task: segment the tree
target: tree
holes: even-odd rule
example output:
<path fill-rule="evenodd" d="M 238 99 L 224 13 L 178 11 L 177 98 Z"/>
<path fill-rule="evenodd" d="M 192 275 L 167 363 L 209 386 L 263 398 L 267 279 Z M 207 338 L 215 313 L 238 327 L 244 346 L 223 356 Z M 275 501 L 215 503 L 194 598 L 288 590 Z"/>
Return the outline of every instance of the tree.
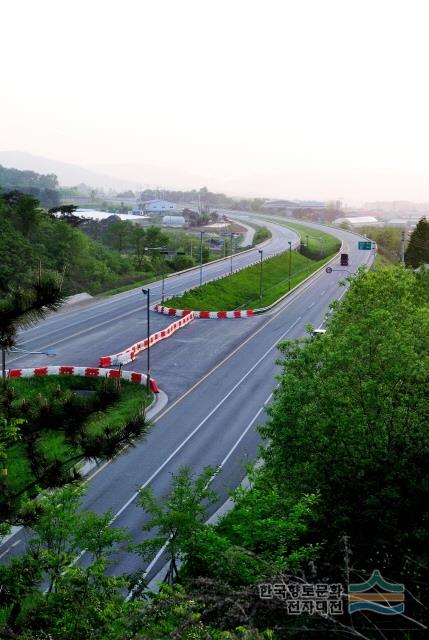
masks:
<path fill-rule="evenodd" d="M 423 264 L 429 263 L 429 222 L 424 216 L 418 223 L 411 235 L 405 254 L 405 261 L 406 265 L 415 268 L 417 268 Z"/>
<path fill-rule="evenodd" d="M 52 637 L 58 640 L 71 640 L 78 638 L 103 637 L 121 614 L 126 615 L 121 589 L 127 586 L 126 580 L 106 576 L 107 564 L 117 545 L 130 539 L 122 529 L 111 527 L 111 513 L 107 512 L 99 516 L 87 511 L 80 510 L 80 501 L 84 491 L 83 485 L 74 484 L 55 491 L 45 492 L 37 499 L 38 521 L 33 527 L 33 533 L 28 543 L 26 552 L 21 556 L 0 567 L 0 619 L 5 621 L 5 627 L 0 626 L 0 637 L 7 637 L 6 632 L 17 634 L 8 637 L 20 637 L 24 630 L 35 634 L 26 637 Z M 84 552 L 86 557 L 85 566 L 75 565 L 75 559 Z"/>
<path fill-rule="evenodd" d="M 352 280 L 351 288 L 342 302 L 333 305 L 335 312 L 323 338 L 282 343 L 283 368 L 268 424 L 261 429 L 268 445 L 263 454 L 271 482 L 284 496 L 299 496 L 303 493 L 320 493 L 312 539 L 326 539 L 322 559 L 328 568 L 326 577 L 333 577 L 343 563 L 344 550 L 340 541 L 346 533 L 353 552 L 352 570 L 356 568 L 367 577 L 376 566 L 392 578 L 407 583 L 408 588 L 420 599 L 427 540 L 427 473 L 429 402 L 427 391 L 429 383 L 429 296 L 416 274 L 398 267 L 367 273 L 362 272 Z"/>
<path fill-rule="evenodd" d="M 75 205 L 59 205 L 49 209 L 48 213 L 52 216 L 59 212 L 59 219 L 64 221 L 73 227 L 79 226 L 85 219 L 84 217 L 75 215 L 77 208 Z"/>
<path fill-rule="evenodd" d="M 57 275 L 43 275 L 39 272 L 39 276 L 32 284 L 25 288 L 15 287 L 0 301 L 0 346 L 3 352 L 15 345 L 17 332 L 19 328 L 27 327 L 43 318 L 51 311 L 57 310 L 61 305 L 64 299 L 62 292 L 62 278 Z"/>
<path fill-rule="evenodd" d="M 188 467 L 182 467 L 177 474 L 172 476 L 172 484 L 170 492 L 158 501 L 154 496 L 151 487 L 145 487 L 139 491 L 139 503 L 152 517 L 143 528 L 145 532 L 156 528 L 156 533 L 150 538 L 140 543 L 135 549 L 145 558 L 151 558 L 159 549 L 165 545 L 170 564 L 165 580 L 170 584 L 178 575 L 178 561 L 185 556 L 186 551 L 199 529 L 203 527 L 206 514 L 209 505 L 215 502 L 218 496 L 208 487 L 215 470 L 209 467 L 205 468 L 201 474 L 194 479 Z"/>

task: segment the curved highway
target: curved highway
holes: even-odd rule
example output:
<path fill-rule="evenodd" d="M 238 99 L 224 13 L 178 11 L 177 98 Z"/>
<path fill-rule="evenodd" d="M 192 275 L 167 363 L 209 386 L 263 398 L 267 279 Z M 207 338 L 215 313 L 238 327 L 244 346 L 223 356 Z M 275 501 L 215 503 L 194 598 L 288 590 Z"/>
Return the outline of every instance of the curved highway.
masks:
<path fill-rule="evenodd" d="M 341 297 L 346 289 L 338 287 L 338 281 L 348 275 L 336 260 L 331 275 L 322 270 L 296 290 L 284 301 L 268 313 L 254 318 L 216 321 L 197 320 L 154 348 L 152 373 L 169 397 L 169 404 L 155 420 L 155 425 L 145 440 L 93 474 L 85 500 L 85 506 L 97 512 L 112 509 L 115 525 L 126 527 L 136 540 L 143 539 L 141 530 L 147 515 L 135 504 L 138 487 L 151 485 L 156 495 L 163 495 L 168 491 L 171 475 L 186 463 L 197 473 L 206 465 L 222 467 L 212 485 L 219 495 L 219 502 L 211 508 L 212 513 L 226 500 L 229 491 L 240 483 L 245 474 L 244 463 L 256 457 L 259 441 L 256 425 L 264 421 L 264 408 L 270 400 L 278 371 L 278 341 L 304 336 L 306 324 L 321 327 L 330 302 Z M 355 271 L 360 264 L 372 264 L 373 252 L 359 251 L 357 247 L 358 237 L 348 232 L 305 223 L 309 226 L 332 233 L 342 239 L 343 249 L 350 257 L 350 271 Z M 116 296 L 119 305 L 135 305 L 135 311 L 127 316 L 126 324 L 143 326 L 141 293 Z M 98 319 L 88 335 L 88 340 L 103 344 L 103 352 L 116 351 L 125 344 L 105 344 L 106 337 L 112 335 L 110 325 L 100 327 Z M 121 552 L 112 571 L 117 574 L 134 571 L 143 566 L 139 556 Z M 40 349 L 46 338 L 36 335 L 45 332 L 44 325 L 55 323 L 53 317 L 23 335 Z M 14 546 L 10 553 L 18 553 L 26 533 L 20 530 L 8 544 Z M 78 318 L 80 313 L 94 314 L 95 306 L 63 315 L 62 322 Z M 286 228 L 263 221 L 277 230 L 283 242 L 292 236 L 281 233 Z M 144 371 L 144 355 L 128 368 Z M 162 559 L 152 565 L 148 576 L 149 580 L 159 570 Z M 193 273 L 180 276 L 192 279 Z M 97 345 L 97 357 L 101 351 Z"/>

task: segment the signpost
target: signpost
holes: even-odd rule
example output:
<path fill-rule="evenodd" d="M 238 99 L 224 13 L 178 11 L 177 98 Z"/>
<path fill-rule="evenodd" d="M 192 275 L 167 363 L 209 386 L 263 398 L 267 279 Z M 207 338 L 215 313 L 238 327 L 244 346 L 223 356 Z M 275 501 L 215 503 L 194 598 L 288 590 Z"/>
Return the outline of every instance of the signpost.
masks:
<path fill-rule="evenodd" d="M 358 244 L 358 249 L 361 250 L 371 250 L 372 248 L 372 242 L 370 241 L 359 241 Z"/>
<path fill-rule="evenodd" d="M 333 271 L 331 267 L 327 266 L 329 267 L 326 267 L 326 273 L 330 274 Z"/>

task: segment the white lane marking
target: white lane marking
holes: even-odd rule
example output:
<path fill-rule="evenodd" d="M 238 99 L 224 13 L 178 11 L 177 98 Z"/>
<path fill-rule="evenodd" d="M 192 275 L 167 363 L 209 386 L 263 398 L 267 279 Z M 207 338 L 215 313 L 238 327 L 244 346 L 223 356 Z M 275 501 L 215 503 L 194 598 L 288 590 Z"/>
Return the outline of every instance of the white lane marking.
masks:
<path fill-rule="evenodd" d="M 313 302 L 306 308 L 311 309 L 315 304 L 315 302 Z"/>
<path fill-rule="evenodd" d="M 223 468 L 244 437 L 253 426 L 260 415 L 273 396 L 272 391 L 264 402 L 262 407 L 260 408 L 233 445 L 220 464 L 217 471 L 209 480 L 208 484 L 210 484 Z M 129 601 L 137 590 L 138 587 L 155 565 L 168 546 L 168 540 L 159 550 L 152 560 L 143 572 L 142 577 L 138 584 L 127 594 L 125 601 Z"/>
<path fill-rule="evenodd" d="M 4 557 L 6 555 L 16 546 L 21 542 L 21 539 L 18 539 L 18 540 L 11 544 L 6 551 L 5 551 L 0 555 L 0 559 Z"/>
<path fill-rule="evenodd" d="M 230 390 L 207 415 L 182 442 L 164 461 L 140 487 L 138 491 L 134 492 L 132 495 L 116 513 L 109 522 L 113 523 L 128 507 L 137 497 L 140 489 L 145 488 L 165 467 L 171 460 L 214 414 L 259 365 L 267 356 L 270 352 L 276 348 L 278 344 L 294 327 L 301 319 L 301 315 L 273 344 L 256 362 L 246 373 Z"/>
<path fill-rule="evenodd" d="M 326 293 L 326 289 L 324 290 L 320 293 L 320 296 L 322 296 Z"/>
<path fill-rule="evenodd" d="M 137 291 L 134 291 L 130 294 L 119 299 L 113 296 L 110 301 L 99 303 L 94 311 L 101 311 L 101 313 L 95 313 L 82 319 L 60 328 L 53 331 L 65 330 L 83 322 L 88 322 L 95 319 L 99 316 L 104 314 L 106 307 L 140 296 L 141 292 L 140 287 L 136 287 Z M 210 263 L 206 264 L 204 268 L 204 275 L 210 278 L 205 277 L 205 282 L 219 275 L 229 275 L 229 261 L 222 264 L 210 265 Z M 198 286 L 197 277 L 197 271 L 188 274 L 184 274 L 176 276 L 172 275 L 168 282 L 172 287 L 179 286 L 189 286 L 195 278 L 195 286 Z M 258 255 L 255 249 L 255 255 L 246 253 L 243 257 L 240 253 L 234 255 L 236 262 L 236 267 L 246 268 L 248 260 Z M 156 289 L 161 289 L 162 285 L 161 281 L 156 281 L 148 284 L 153 292 Z M 38 340 L 43 338 L 51 334 L 47 333 L 40 336 L 31 337 L 26 341 L 20 343 L 24 345 L 31 341 Z M 58 321 L 58 315 L 55 318 L 47 319 L 43 324 L 48 326 Z M 28 328 L 25 333 L 35 330 L 38 326 Z M 78 315 L 81 311 L 75 311 L 73 315 Z M 174 292 L 174 295 L 180 295 L 180 292 Z M 230 260 L 229 256 L 225 260 Z M 91 329 L 99 325 L 94 325 Z"/>

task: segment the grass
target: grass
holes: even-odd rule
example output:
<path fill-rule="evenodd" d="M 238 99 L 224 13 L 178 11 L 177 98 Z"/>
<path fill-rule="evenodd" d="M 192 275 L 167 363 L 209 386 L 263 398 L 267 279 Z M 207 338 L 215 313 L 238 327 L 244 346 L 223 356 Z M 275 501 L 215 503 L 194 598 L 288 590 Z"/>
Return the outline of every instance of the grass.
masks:
<path fill-rule="evenodd" d="M 307 226 L 296 223 L 289 222 L 283 222 L 276 219 L 276 223 L 291 229 L 298 234 L 304 247 L 305 254 L 313 258 L 331 255 L 337 253 L 342 243 L 332 235 Z M 307 235 L 308 237 L 308 251 L 307 248 Z"/>
<path fill-rule="evenodd" d="M 263 261 L 262 284 L 262 300 L 259 295 L 260 285 L 260 265 L 257 264 L 216 281 L 210 282 L 189 291 L 182 295 L 168 299 L 165 303 L 166 306 L 183 309 L 216 311 L 217 310 L 234 310 L 242 308 L 254 308 L 267 306 L 275 301 L 289 290 L 289 251 L 277 256 Z M 329 256 L 319 261 L 313 261 L 298 253 L 291 252 L 291 289 L 295 286 L 327 261 Z"/>
<path fill-rule="evenodd" d="M 24 418 L 27 422 L 21 426 L 22 439 L 7 449 L 8 485 L 14 491 L 19 492 L 35 479 L 27 454 L 27 433 L 34 433 L 37 451 L 48 465 L 55 462 L 66 463 L 69 459 L 82 454 L 82 450 L 70 437 L 71 420 L 77 420 L 81 425 L 80 430 L 91 442 L 107 431 L 112 434 L 119 433 L 126 423 L 139 413 L 147 397 L 146 387 L 121 380 L 120 389 L 115 388 L 116 381 L 75 376 L 53 376 L 36 378 L 11 380 L 8 384 L 8 393 L 11 400 L 6 410 L 3 400 L 3 411 L 13 418 Z M 90 390 L 95 392 L 85 397 L 75 395 L 76 390 Z M 42 413 L 46 406 L 46 413 Z"/>

